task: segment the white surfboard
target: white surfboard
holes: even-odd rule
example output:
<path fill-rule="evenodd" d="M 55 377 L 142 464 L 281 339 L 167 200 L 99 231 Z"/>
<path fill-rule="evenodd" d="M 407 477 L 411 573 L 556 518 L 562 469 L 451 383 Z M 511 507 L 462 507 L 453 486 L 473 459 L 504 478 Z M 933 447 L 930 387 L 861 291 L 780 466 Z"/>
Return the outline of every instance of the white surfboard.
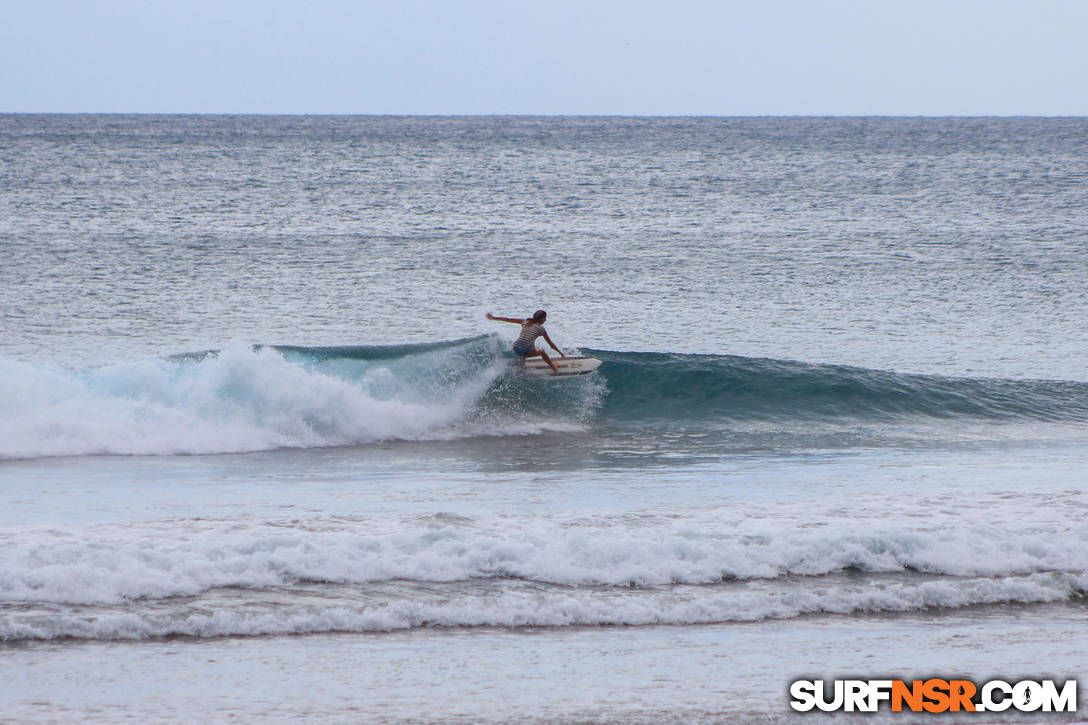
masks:
<path fill-rule="evenodd" d="M 601 360 L 590 357 L 560 357 L 556 355 L 551 358 L 557 365 L 559 371 L 556 375 L 547 363 L 541 358 L 530 358 L 522 362 L 515 363 L 517 367 L 522 367 L 527 374 L 543 379 L 556 379 L 577 376 L 586 375 L 597 369 L 601 364 Z"/>

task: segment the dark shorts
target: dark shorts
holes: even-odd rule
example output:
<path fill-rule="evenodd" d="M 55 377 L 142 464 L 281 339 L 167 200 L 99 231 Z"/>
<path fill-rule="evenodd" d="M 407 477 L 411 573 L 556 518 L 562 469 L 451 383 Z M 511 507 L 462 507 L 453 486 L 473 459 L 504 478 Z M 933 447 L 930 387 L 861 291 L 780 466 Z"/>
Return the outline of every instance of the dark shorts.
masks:
<path fill-rule="evenodd" d="M 524 357 L 528 355 L 534 351 L 533 347 L 524 346 L 522 345 L 514 344 L 513 351 L 519 356 Z"/>

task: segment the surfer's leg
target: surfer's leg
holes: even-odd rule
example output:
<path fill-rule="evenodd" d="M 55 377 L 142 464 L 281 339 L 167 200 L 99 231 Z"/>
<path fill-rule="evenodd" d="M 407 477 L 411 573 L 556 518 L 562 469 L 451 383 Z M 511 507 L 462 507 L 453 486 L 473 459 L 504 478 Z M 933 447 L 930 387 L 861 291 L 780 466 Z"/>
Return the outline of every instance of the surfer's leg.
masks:
<path fill-rule="evenodd" d="M 534 357 L 541 357 L 552 369 L 555 374 L 559 373 L 558 367 L 551 359 L 544 350 L 535 347 L 534 350 L 522 356 L 522 361 Z"/>
<path fill-rule="evenodd" d="M 557 364 L 553 361 L 543 349 L 540 349 L 536 351 L 552 369 L 555 374 L 558 374 L 559 372 Z"/>

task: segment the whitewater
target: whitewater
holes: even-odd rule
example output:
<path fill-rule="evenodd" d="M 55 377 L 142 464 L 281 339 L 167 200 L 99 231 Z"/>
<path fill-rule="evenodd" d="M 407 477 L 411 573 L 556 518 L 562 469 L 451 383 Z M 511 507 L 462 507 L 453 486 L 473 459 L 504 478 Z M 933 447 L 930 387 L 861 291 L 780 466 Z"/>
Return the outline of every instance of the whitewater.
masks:
<path fill-rule="evenodd" d="M 786 695 L 793 679 L 964 677 L 973 681 L 1082 678 L 1088 655 L 1088 356 L 1086 124 L 1083 119 L 700 119 L 0 116 L 0 671 L 0 721 L 52 721 L 705 722 L 796 722 Z M 526 376 L 510 349 L 516 327 L 489 324 L 484 313 L 523 316 L 543 306 L 559 346 L 603 361 L 593 375 L 558 381 Z M 997 720 L 1040 722 L 1040 715 L 1006 713 Z M 906 722 L 886 712 L 866 721 Z"/>

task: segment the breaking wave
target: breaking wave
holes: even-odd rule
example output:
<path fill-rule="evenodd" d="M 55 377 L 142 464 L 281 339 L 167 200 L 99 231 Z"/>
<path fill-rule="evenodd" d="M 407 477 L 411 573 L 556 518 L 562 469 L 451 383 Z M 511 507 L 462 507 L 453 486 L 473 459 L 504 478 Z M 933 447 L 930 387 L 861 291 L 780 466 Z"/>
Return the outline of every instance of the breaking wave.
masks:
<path fill-rule="evenodd" d="M 522 375 L 497 336 L 479 337 L 422 345 L 313 347 L 232 345 L 225 349 L 79 369 L 0 360 L 0 458 L 106 454 L 197 454 L 354 445 L 386 440 L 417 440 L 516 435 L 625 425 L 647 421 L 766 421 L 790 423 L 950 419 L 1088 422 L 1088 382 L 939 377 L 723 355 L 586 351 L 604 361 L 597 374 L 571 380 L 540 381 Z"/>
<path fill-rule="evenodd" d="M 924 528 L 873 523 L 807 528 L 774 518 L 755 521 L 743 511 L 717 510 L 680 520 L 669 517 L 486 517 L 477 519 L 448 515 L 401 519 L 321 518 L 298 521 L 184 520 L 55 528 L 21 527 L 0 535 L 0 640 L 75 638 L 117 639 L 309 633 L 329 631 L 383 631 L 424 627 L 489 627 L 688 624 L 791 618 L 804 615 L 915 612 L 941 608 L 1083 602 L 1088 593 L 1088 532 L 1082 522 L 1048 522 L 1009 528 L 982 524 Z"/>

